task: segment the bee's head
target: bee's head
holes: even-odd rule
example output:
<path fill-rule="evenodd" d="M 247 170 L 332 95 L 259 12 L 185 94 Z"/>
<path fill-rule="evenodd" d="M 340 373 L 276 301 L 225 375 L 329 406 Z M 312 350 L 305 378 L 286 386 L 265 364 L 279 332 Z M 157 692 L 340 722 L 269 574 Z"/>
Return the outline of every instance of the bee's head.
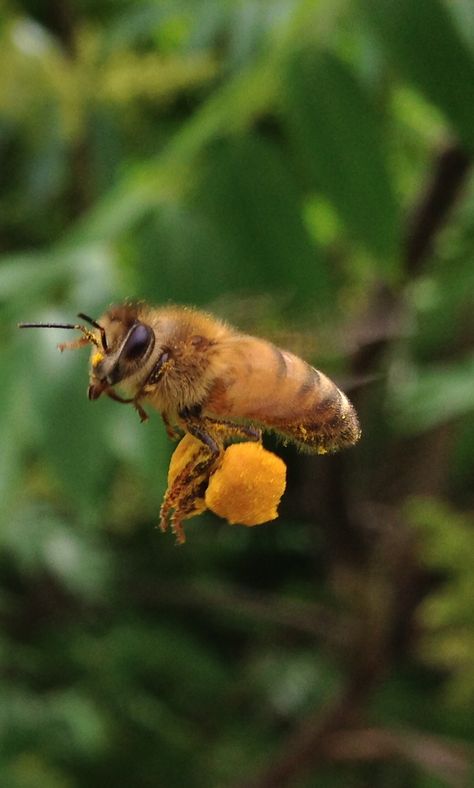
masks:
<path fill-rule="evenodd" d="M 153 349 L 155 341 L 155 336 L 151 327 L 140 320 L 135 308 L 127 306 L 113 308 L 106 313 L 96 325 L 100 332 L 100 343 L 95 343 L 96 347 L 91 356 L 90 382 L 88 393 L 89 399 L 97 399 L 103 391 L 130 378 L 138 371 Z"/>
<path fill-rule="evenodd" d="M 111 308 L 98 322 L 83 313 L 79 313 L 78 317 L 97 330 L 95 331 L 81 324 L 37 323 L 20 323 L 19 327 L 76 329 L 82 333 L 82 338 L 58 345 L 60 350 L 73 349 L 89 344 L 94 346 L 90 362 L 90 384 L 88 388 L 88 397 L 92 400 L 98 399 L 103 392 L 133 376 L 148 357 L 154 346 L 155 336 L 151 327 L 140 321 L 137 307 L 127 305 Z"/>

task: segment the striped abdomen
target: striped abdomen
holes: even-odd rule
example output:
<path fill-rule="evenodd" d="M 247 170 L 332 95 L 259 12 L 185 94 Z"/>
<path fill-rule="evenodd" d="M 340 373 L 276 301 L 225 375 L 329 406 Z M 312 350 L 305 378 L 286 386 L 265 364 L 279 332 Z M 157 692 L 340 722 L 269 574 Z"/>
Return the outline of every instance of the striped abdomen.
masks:
<path fill-rule="evenodd" d="M 207 413 L 229 420 L 240 419 L 258 423 L 276 431 L 307 450 L 322 453 L 333 451 L 354 444 L 360 438 L 360 428 L 354 408 L 346 396 L 328 377 L 288 351 L 284 351 L 263 340 L 241 335 L 228 340 L 222 348 L 219 366 L 222 370 L 204 406 Z"/>

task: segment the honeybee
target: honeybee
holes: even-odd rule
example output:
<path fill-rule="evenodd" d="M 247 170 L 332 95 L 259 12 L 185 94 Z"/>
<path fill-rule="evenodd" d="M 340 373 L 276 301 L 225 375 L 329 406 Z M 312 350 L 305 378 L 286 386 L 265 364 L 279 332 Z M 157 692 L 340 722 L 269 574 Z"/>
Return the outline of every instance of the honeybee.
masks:
<path fill-rule="evenodd" d="M 351 446 L 359 440 L 361 432 L 355 410 L 348 398 L 330 378 L 290 352 L 279 348 L 266 340 L 243 334 L 212 315 L 188 307 L 170 306 L 155 308 L 141 302 L 113 306 L 97 321 L 82 313 L 77 316 L 87 324 L 21 323 L 21 328 L 38 327 L 78 330 L 83 335 L 76 340 L 58 345 L 61 350 L 92 345 L 88 398 L 95 401 L 103 394 L 121 403 L 130 403 L 135 407 L 142 422 L 149 418 L 143 406 L 148 405 L 160 412 L 170 437 L 177 438 L 180 430 L 191 434 L 203 444 L 203 451 L 199 461 L 180 474 L 162 507 L 161 528 L 166 529 L 170 512 L 174 508 L 174 531 L 179 531 L 181 519 L 197 494 L 197 487 L 213 472 L 226 444 L 236 438 L 260 441 L 262 430 L 271 430 L 306 451 L 323 454 Z"/>

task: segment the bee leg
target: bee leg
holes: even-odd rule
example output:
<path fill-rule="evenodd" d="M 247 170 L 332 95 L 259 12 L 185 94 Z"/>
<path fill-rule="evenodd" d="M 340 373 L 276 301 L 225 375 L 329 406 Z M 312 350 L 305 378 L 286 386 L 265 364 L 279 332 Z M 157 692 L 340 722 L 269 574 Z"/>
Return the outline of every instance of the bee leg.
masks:
<path fill-rule="evenodd" d="M 182 410 L 179 415 L 185 423 L 188 431 L 207 445 L 207 439 L 211 437 L 209 433 L 217 434 L 223 439 L 235 437 L 246 438 L 251 441 L 261 442 L 262 436 L 262 430 L 254 425 L 238 424 L 205 416 L 201 416 L 202 407 L 197 405 L 192 407 L 188 407 Z M 191 431 L 191 424 L 195 429 L 200 430 L 201 434 Z"/>
<path fill-rule="evenodd" d="M 181 511 L 179 514 L 176 510 L 171 517 L 171 529 L 176 538 L 176 544 L 181 545 L 185 543 L 186 539 L 183 527 L 182 522 L 183 517 Z"/>
<path fill-rule="evenodd" d="M 149 416 L 143 408 L 138 402 L 137 398 L 124 398 L 118 395 L 112 388 L 105 389 L 105 394 L 110 398 L 115 401 L 124 404 L 132 404 L 137 411 L 140 417 L 140 420 L 142 423 L 148 420 Z"/>
<path fill-rule="evenodd" d="M 208 485 L 211 473 L 218 461 L 220 454 L 215 458 L 210 456 L 204 445 L 200 454 L 192 459 L 178 475 L 171 486 L 167 491 L 160 512 L 160 520 L 159 527 L 163 532 L 167 530 L 169 524 L 171 511 L 175 510 L 171 516 L 171 528 L 176 537 L 177 543 L 182 544 L 186 540 L 182 526 L 183 520 L 196 514 L 205 509 L 204 498 L 205 491 Z"/>
<path fill-rule="evenodd" d="M 166 493 L 160 512 L 160 530 L 167 531 L 171 510 L 175 509 L 171 518 L 171 527 L 176 536 L 177 542 L 181 544 L 186 540 L 182 526 L 182 521 L 198 511 L 195 506 L 203 497 L 209 481 L 210 476 L 218 463 L 223 450 L 216 440 L 203 428 L 198 420 L 187 419 L 185 429 L 202 443 L 202 449 L 185 467 L 178 475 L 170 488 Z"/>
<path fill-rule="evenodd" d="M 68 342 L 60 343 L 57 345 L 58 349 L 62 352 L 65 350 L 72 350 L 80 348 L 87 345 L 91 344 L 91 340 L 92 341 L 89 334 L 78 339 Z"/>
<path fill-rule="evenodd" d="M 206 418 L 198 422 L 190 421 L 186 421 L 186 430 L 192 435 L 202 442 L 209 452 L 211 462 L 217 458 L 218 458 L 221 452 L 221 448 L 217 442 L 205 428 L 206 422 Z"/>
<path fill-rule="evenodd" d="M 212 425 L 212 428 L 224 434 L 224 437 L 230 438 L 235 437 L 245 438 L 251 441 L 260 442 L 262 439 L 262 431 L 260 428 L 250 425 L 243 425 L 225 421 L 216 420 L 206 417 L 204 421 L 208 424 Z"/>
<path fill-rule="evenodd" d="M 132 401 L 134 407 L 138 414 L 140 418 L 140 423 L 145 423 L 149 418 L 148 414 L 140 404 L 137 398 L 134 398 Z"/>
<path fill-rule="evenodd" d="M 167 434 L 170 439 L 176 441 L 181 437 L 181 433 L 172 427 L 166 414 L 162 413 L 161 416 L 166 429 Z"/>
<path fill-rule="evenodd" d="M 251 441 L 260 442 L 262 441 L 262 429 L 252 426 L 240 426 L 240 424 L 238 428 L 241 433 Z"/>
<path fill-rule="evenodd" d="M 193 473 L 196 463 L 196 458 L 193 458 L 178 475 L 173 482 L 172 486 L 167 490 L 160 511 L 160 521 L 159 526 L 161 531 L 165 532 L 168 528 L 171 510 L 175 509 L 172 519 L 172 530 L 180 532 L 178 536 L 178 541 L 184 541 L 181 528 L 180 523 L 185 513 L 183 510 L 183 503 L 190 498 L 190 489 L 193 477 Z"/>
<path fill-rule="evenodd" d="M 115 401 L 124 404 L 128 404 L 133 402 L 133 399 L 127 398 L 123 398 L 116 393 L 114 389 L 110 388 L 106 388 L 104 393 L 110 398 Z"/>
<path fill-rule="evenodd" d="M 176 538 L 176 543 L 180 545 L 185 543 L 186 539 L 182 523 L 186 518 L 191 517 L 196 513 L 196 498 L 203 498 L 207 487 L 208 479 L 203 483 L 201 480 L 198 485 L 193 487 L 192 491 L 179 503 L 179 508 L 176 508 L 171 517 L 171 529 Z"/>

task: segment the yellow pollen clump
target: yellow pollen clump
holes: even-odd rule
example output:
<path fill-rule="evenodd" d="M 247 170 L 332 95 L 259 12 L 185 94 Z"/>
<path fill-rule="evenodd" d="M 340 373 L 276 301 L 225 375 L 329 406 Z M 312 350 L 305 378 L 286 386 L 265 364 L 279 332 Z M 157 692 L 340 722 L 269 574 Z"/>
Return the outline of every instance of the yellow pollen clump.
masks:
<path fill-rule="evenodd" d="M 98 366 L 100 363 L 104 358 L 104 356 L 102 352 L 98 351 L 92 355 L 91 364 L 94 367 Z"/>
<path fill-rule="evenodd" d="M 278 515 L 277 508 L 286 486 L 286 466 L 282 459 L 262 447 L 259 443 L 248 442 L 229 446 L 226 450 L 221 464 L 211 478 L 205 496 L 206 505 L 216 514 L 228 520 L 229 524 L 239 524 L 249 526 L 255 526 L 275 519 Z"/>
<path fill-rule="evenodd" d="M 162 508 L 162 514 L 174 509 L 172 525 L 176 533 L 180 534 L 180 523 L 209 509 L 232 524 L 251 526 L 259 525 L 272 520 L 278 516 L 277 508 L 286 486 L 286 465 L 279 457 L 264 449 L 260 443 L 248 442 L 229 445 L 213 465 L 209 466 L 209 452 L 205 445 L 190 434 L 186 434 L 175 449 L 171 459 L 168 474 L 168 485 Z M 179 541 L 185 541 L 182 534 Z"/>

